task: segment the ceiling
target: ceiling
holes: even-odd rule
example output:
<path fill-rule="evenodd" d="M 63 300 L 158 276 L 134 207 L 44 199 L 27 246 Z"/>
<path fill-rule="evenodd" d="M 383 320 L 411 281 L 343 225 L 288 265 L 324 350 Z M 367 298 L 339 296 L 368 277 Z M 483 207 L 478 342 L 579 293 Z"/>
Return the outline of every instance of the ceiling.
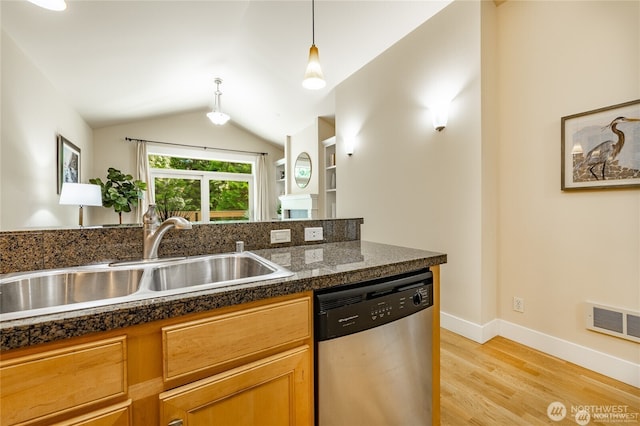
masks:
<path fill-rule="evenodd" d="M 93 129 L 137 120 L 176 113 L 210 109 L 213 103 L 214 77 L 222 78 L 222 110 L 230 115 L 234 124 L 281 146 L 286 137 L 310 125 L 315 117 L 334 115 L 333 89 L 341 82 L 450 3 L 451 0 L 375 1 L 353 0 L 317 0 L 315 6 L 315 42 L 318 48 L 327 86 L 319 91 L 309 91 L 300 86 L 311 41 L 311 0 L 272 1 L 212 0 L 190 1 L 115 1 L 67 0 L 67 11 L 55 12 L 42 9 L 24 0 L 1 0 L 0 5 L 2 29 L 23 51 Z"/>

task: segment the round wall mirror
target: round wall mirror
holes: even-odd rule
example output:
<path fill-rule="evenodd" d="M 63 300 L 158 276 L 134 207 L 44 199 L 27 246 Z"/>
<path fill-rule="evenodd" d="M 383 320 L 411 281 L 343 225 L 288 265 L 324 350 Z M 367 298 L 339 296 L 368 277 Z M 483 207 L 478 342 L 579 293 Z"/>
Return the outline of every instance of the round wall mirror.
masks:
<path fill-rule="evenodd" d="M 310 180 L 312 171 L 311 159 L 308 153 L 304 152 L 297 157 L 294 167 L 294 176 L 297 186 L 301 188 L 305 188 L 308 184 Z"/>

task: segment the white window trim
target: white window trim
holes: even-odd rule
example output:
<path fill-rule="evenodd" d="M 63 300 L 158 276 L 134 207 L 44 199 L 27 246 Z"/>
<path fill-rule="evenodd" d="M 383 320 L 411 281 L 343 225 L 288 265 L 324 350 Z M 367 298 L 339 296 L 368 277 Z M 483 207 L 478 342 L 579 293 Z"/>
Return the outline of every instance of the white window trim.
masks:
<path fill-rule="evenodd" d="M 226 180 L 242 182 L 247 182 L 249 186 L 249 218 L 255 220 L 256 193 L 255 189 L 257 182 L 255 172 L 257 164 L 255 155 L 231 152 L 224 152 L 213 150 L 204 150 L 185 147 L 163 146 L 148 144 L 148 155 L 157 155 L 208 160 L 213 160 L 252 164 L 252 174 L 220 172 L 213 172 L 193 170 L 159 169 L 149 167 L 152 188 L 155 194 L 155 178 L 188 178 L 201 181 L 201 201 L 202 223 L 210 223 L 209 198 L 209 188 L 208 184 L 210 180 Z"/>

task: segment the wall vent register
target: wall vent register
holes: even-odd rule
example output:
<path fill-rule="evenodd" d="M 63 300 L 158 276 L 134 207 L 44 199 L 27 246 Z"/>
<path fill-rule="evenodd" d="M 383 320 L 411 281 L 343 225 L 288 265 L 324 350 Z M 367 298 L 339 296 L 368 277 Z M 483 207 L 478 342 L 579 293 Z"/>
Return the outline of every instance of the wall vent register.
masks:
<path fill-rule="evenodd" d="M 607 334 L 640 343 L 640 312 L 636 312 L 587 302 L 585 311 L 586 323 L 587 329 Z"/>

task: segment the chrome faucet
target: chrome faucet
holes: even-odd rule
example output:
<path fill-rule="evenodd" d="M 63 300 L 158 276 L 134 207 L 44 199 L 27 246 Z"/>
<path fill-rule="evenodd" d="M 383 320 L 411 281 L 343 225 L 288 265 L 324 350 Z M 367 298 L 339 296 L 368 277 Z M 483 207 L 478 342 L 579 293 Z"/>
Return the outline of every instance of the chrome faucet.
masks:
<path fill-rule="evenodd" d="M 192 224 L 184 218 L 175 216 L 168 219 L 161 223 L 155 209 L 155 204 L 150 204 L 148 209 L 143 218 L 143 230 L 144 234 L 143 247 L 143 260 L 151 260 L 159 258 L 157 252 L 161 240 L 165 233 L 171 228 L 182 229 L 192 229 Z"/>

